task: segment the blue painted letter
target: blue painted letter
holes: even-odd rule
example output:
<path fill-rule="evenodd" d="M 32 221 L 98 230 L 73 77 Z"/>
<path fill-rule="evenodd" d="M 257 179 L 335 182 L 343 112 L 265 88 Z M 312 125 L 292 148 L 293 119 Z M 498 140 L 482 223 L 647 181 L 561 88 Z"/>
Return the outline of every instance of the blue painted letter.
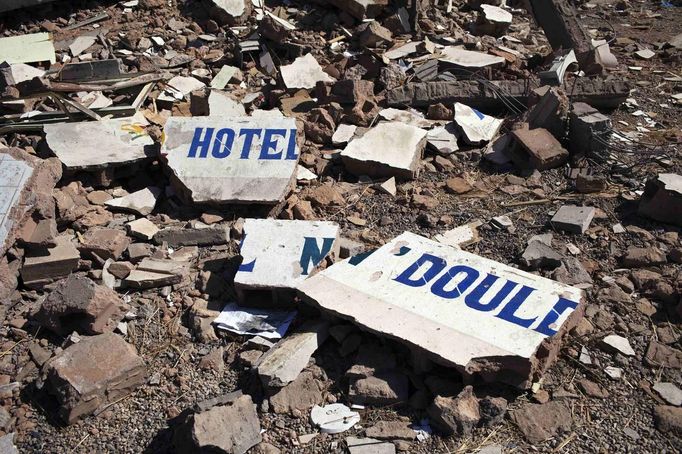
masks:
<path fill-rule="evenodd" d="M 442 271 L 446 265 L 446 261 L 444 259 L 425 253 L 414 263 L 393 280 L 412 287 L 419 287 L 424 285 L 432 279 Z M 425 263 L 431 263 L 430 267 L 426 270 L 420 278 L 412 279 L 412 277 Z"/>
<path fill-rule="evenodd" d="M 432 293 L 438 296 L 449 299 L 453 299 L 458 297 L 468 289 L 471 285 L 479 276 L 479 272 L 476 270 L 470 267 L 462 265 L 457 265 L 452 267 L 445 273 L 432 285 L 431 290 Z M 448 285 L 459 273 L 464 273 L 465 277 L 451 290 L 445 290 L 445 286 Z"/>
<path fill-rule="evenodd" d="M 323 258 L 330 252 L 334 242 L 334 238 L 323 238 L 323 244 L 321 250 L 318 247 L 317 238 L 311 237 L 304 237 L 305 240 L 300 260 L 300 264 L 303 271 L 302 275 L 308 275 L 308 268 L 311 263 L 313 267 L 320 263 Z"/>
<path fill-rule="evenodd" d="M 277 135 L 284 137 L 286 134 L 286 130 L 282 129 L 266 129 L 263 138 L 259 159 L 266 160 L 270 160 L 281 159 L 282 155 L 282 151 L 277 151 L 277 146 L 278 142 L 276 138 L 272 137 Z M 274 151 L 274 153 L 269 153 L 270 149 Z"/>
<path fill-rule="evenodd" d="M 518 325 L 527 328 L 535 321 L 537 317 L 530 319 L 524 319 L 516 316 L 515 313 L 533 291 L 535 290 L 524 285 L 506 305 L 500 312 L 497 317 Z"/>
<path fill-rule="evenodd" d="M 535 331 L 539 332 L 548 336 L 551 336 L 557 333 L 557 332 L 552 326 L 566 310 L 574 310 L 578 305 L 576 302 L 560 297 L 558 302 L 555 305 L 535 329 Z"/>
<path fill-rule="evenodd" d="M 189 152 L 187 156 L 189 158 L 195 158 L 198 150 L 200 150 L 199 158 L 206 158 L 214 131 L 214 128 L 206 128 L 203 138 L 201 138 L 202 132 L 205 128 L 195 128 L 194 136 L 193 137 Z"/>
<path fill-rule="evenodd" d="M 215 158 L 221 159 L 226 157 L 230 155 L 234 140 L 235 136 L 234 129 L 224 128 L 219 130 L 216 134 L 212 151 L 212 156 Z"/>
<path fill-rule="evenodd" d="M 261 133 L 262 133 L 262 129 L 253 129 L 247 128 L 240 131 L 240 137 L 244 136 L 245 137 L 240 159 L 248 159 L 253 142 L 254 137 L 260 137 Z"/>
<path fill-rule="evenodd" d="M 500 304 L 511 292 L 518 284 L 512 281 L 507 281 L 501 289 L 492 297 L 488 303 L 482 303 L 481 300 L 491 287 L 499 278 L 489 273 L 488 276 L 473 290 L 465 297 L 465 304 L 469 307 L 481 311 L 487 312 L 496 309 Z"/>

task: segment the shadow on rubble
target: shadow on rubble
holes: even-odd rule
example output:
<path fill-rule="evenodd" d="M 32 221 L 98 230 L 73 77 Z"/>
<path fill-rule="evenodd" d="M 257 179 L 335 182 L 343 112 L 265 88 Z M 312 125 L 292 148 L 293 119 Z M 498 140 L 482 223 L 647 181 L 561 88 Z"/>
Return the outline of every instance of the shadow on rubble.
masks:
<path fill-rule="evenodd" d="M 45 20 L 50 21 L 56 21 L 61 18 L 70 16 L 84 10 L 90 10 L 95 8 L 103 10 L 119 3 L 119 0 L 100 0 L 96 1 L 88 0 L 57 0 L 57 1 L 45 3 L 27 8 L 0 13 L 0 23 L 3 29 L 14 29 L 21 28 L 22 24 L 41 22 Z M 76 16 L 76 21 L 87 19 L 87 17 L 82 17 Z M 93 15 L 97 12 L 91 11 Z"/>

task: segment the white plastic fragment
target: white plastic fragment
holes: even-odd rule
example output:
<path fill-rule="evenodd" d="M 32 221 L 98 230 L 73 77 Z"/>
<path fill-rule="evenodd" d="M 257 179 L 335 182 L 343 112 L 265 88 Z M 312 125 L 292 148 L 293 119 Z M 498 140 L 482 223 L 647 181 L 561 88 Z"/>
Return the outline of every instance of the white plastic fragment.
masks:
<path fill-rule="evenodd" d="M 322 433 L 334 434 L 343 432 L 350 429 L 361 420 L 359 413 L 352 410 L 344 404 L 336 403 L 321 407 L 316 405 L 312 408 L 310 416 L 312 423 L 319 428 Z"/>

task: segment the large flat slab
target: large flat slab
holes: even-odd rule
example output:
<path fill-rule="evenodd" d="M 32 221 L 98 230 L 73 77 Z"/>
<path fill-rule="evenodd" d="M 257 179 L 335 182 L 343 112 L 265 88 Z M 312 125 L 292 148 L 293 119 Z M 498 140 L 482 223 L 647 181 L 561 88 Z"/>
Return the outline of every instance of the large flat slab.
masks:
<path fill-rule="evenodd" d="M 0 62 L 15 63 L 28 63 L 46 61 L 54 64 L 56 60 L 55 49 L 51 34 L 47 33 L 35 33 L 8 37 L 0 38 Z"/>
<path fill-rule="evenodd" d="M 64 165 L 67 169 L 97 169 L 112 166 L 129 164 L 154 155 L 149 146 L 153 145 L 153 139 L 147 135 L 144 128 L 148 123 L 141 113 L 136 113 L 133 117 L 117 119 L 75 123 L 71 122 L 50 124 L 44 124 L 45 138 L 48 146 Z"/>
<path fill-rule="evenodd" d="M 376 333 L 385 335 L 428 353 L 435 361 L 455 367 L 465 374 L 479 374 L 485 381 L 501 381 L 521 387 L 530 386 L 532 376 L 542 372 L 556 356 L 562 335 L 582 316 L 581 290 L 521 271 L 511 267 L 422 237 L 406 231 L 370 255 L 359 255 L 335 264 L 299 284 L 298 291 L 303 299 Z"/>
<path fill-rule="evenodd" d="M 196 202 L 235 203 L 255 203 L 272 204 L 281 201 L 287 194 L 295 182 L 295 173 L 298 160 L 297 130 L 294 118 L 265 118 L 209 116 L 205 117 L 171 117 L 164 127 L 165 141 L 161 149 L 174 176 L 173 181 L 177 189 Z"/>
<path fill-rule="evenodd" d="M 0 153 L 0 252 L 5 251 L 3 246 L 8 235 L 19 219 L 24 215 L 25 207 L 19 206 L 21 193 L 29 180 L 33 172 L 33 167 L 27 163 L 8 154 L 4 153 Z"/>
<path fill-rule="evenodd" d="M 333 222 L 262 219 L 246 219 L 244 226 L 245 237 L 240 248 L 243 260 L 234 280 L 236 286 L 263 289 L 292 289 L 300 282 L 306 279 L 325 257 L 334 254 L 338 256 L 339 246 L 339 225 Z"/>

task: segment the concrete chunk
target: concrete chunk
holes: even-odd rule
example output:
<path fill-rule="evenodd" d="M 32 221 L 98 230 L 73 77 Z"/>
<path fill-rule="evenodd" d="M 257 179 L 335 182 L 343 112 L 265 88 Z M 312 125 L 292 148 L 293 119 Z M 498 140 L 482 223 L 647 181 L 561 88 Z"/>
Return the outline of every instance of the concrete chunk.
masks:
<path fill-rule="evenodd" d="M 555 358 L 563 335 L 583 316 L 582 291 L 427 239 L 406 231 L 371 254 L 357 256 L 335 264 L 299 284 L 298 291 L 302 299 L 336 315 L 348 319 L 369 330 L 398 340 L 425 352 L 432 359 L 471 374 L 478 373 L 485 381 L 500 381 L 523 387 L 530 385 L 530 376 L 542 373 Z"/>
<path fill-rule="evenodd" d="M 166 138 L 161 150 L 172 173 L 171 182 L 184 198 L 199 203 L 254 203 L 273 204 L 283 200 L 295 183 L 295 173 L 299 155 L 297 141 L 297 127 L 294 119 L 269 117 L 256 119 L 249 117 L 230 118 L 209 116 L 205 117 L 171 117 L 166 124 L 164 130 Z"/>
<path fill-rule="evenodd" d="M 112 403 L 129 394 L 146 380 L 146 367 L 143 360 L 136 354 L 135 348 L 113 332 L 91 337 L 87 337 L 67 348 L 47 364 L 47 382 L 50 392 L 54 394 L 61 405 L 59 412 L 61 417 L 70 425 L 78 419 Z"/>
<path fill-rule="evenodd" d="M 426 143 L 426 130 L 398 122 L 384 122 L 366 132 L 362 137 L 352 140 L 341 153 L 342 160 L 349 171 L 356 175 L 366 175 L 376 177 L 388 177 L 393 176 L 411 179 L 418 175 L 418 168 Z"/>
<path fill-rule="evenodd" d="M 152 239 L 159 229 L 155 224 L 146 218 L 142 218 L 132 221 L 126 224 L 129 233 L 135 237 L 148 241 Z"/>
<path fill-rule="evenodd" d="M 128 164 L 146 159 L 156 154 L 150 146 L 154 144 L 152 138 L 148 136 L 144 127 L 149 124 L 141 113 L 137 113 L 134 117 L 117 119 L 106 119 L 99 121 L 72 123 L 56 123 L 44 125 L 45 139 L 50 149 L 59 159 L 67 169 L 100 169 L 112 166 Z"/>
<path fill-rule="evenodd" d="M 359 438 L 350 436 L 345 439 L 348 446 L 349 454 L 396 454 L 396 448 L 393 443 L 387 442 L 372 438 Z"/>
<path fill-rule="evenodd" d="M 53 248 L 46 248 L 42 250 L 31 252 L 24 260 L 23 266 L 20 271 L 24 285 L 30 288 L 40 288 L 45 284 L 58 279 L 68 276 L 78 265 L 80 254 L 74 245 L 70 235 L 62 235 L 55 239 L 57 246 Z"/>
<path fill-rule="evenodd" d="M 308 363 L 311 356 L 326 339 L 328 335 L 328 326 L 326 322 L 318 322 L 305 324 L 298 332 L 292 333 L 282 339 L 271 349 L 263 355 L 257 367 L 257 371 L 264 386 L 270 388 L 280 388 L 295 380 Z"/>
<path fill-rule="evenodd" d="M 366 18 L 375 18 L 383 9 L 383 8 L 389 4 L 389 0 L 329 0 L 327 3 L 335 6 L 351 15 L 357 19 L 362 20 Z"/>
<path fill-rule="evenodd" d="M 663 173 L 651 179 L 646 183 L 644 191 L 640 201 L 638 213 L 643 216 L 662 222 L 682 226 L 682 175 L 670 173 Z"/>
<path fill-rule="evenodd" d="M 188 415 L 183 423 L 177 427 L 174 436 L 174 442 L 177 452 L 235 454 L 244 454 L 262 440 L 260 424 L 254 403 L 249 395 L 243 395 L 239 392 L 235 397 L 228 394 L 229 398 L 209 408 L 201 410 L 193 414 Z"/>
<path fill-rule="evenodd" d="M 585 233 L 589 226 L 596 212 L 595 207 L 582 207 L 570 205 L 563 205 L 552 218 L 551 223 L 554 228 L 574 233 Z"/>
<path fill-rule="evenodd" d="M 153 210 L 156 204 L 157 199 L 161 193 L 161 189 L 155 186 L 151 186 L 138 191 L 137 191 L 126 196 L 106 201 L 105 205 L 111 208 L 118 209 L 125 211 L 129 211 L 144 216 L 149 215 Z"/>
<path fill-rule="evenodd" d="M 292 289 L 300 282 L 310 276 L 327 257 L 339 257 L 339 227 L 336 223 L 319 221 L 296 221 L 265 219 L 246 219 L 244 225 L 245 236 L 240 248 L 243 259 L 234 279 L 235 287 L 243 295 L 245 290 L 270 289 Z"/>

